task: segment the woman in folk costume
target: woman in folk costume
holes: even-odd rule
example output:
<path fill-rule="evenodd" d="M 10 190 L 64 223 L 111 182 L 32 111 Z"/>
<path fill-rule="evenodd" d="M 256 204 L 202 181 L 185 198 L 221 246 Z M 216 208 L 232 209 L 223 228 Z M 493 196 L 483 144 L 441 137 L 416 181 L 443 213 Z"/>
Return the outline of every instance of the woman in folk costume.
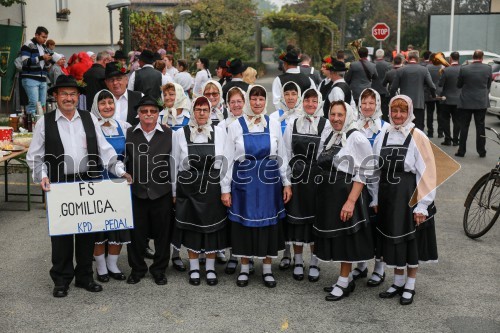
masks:
<path fill-rule="evenodd" d="M 193 90 L 193 97 L 198 97 L 203 95 L 203 87 L 207 81 L 211 80 L 212 78 L 211 74 L 209 70 L 209 60 L 206 58 L 199 58 L 196 62 L 196 66 L 198 70 L 198 71 L 195 76 Z"/>
<path fill-rule="evenodd" d="M 227 110 L 224 105 L 224 101 L 222 95 L 222 88 L 219 82 L 213 80 L 209 80 L 202 86 L 203 96 L 208 98 L 212 106 L 210 117 L 213 124 L 217 125 L 226 118 L 227 118 L 228 114 Z"/>
<path fill-rule="evenodd" d="M 284 204 L 288 202 L 292 195 L 290 183 L 286 173 L 288 161 L 279 123 L 265 115 L 267 92 L 261 85 L 250 86 L 246 94 L 244 111 L 244 115 L 230 125 L 228 129 L 228 136 L 224 150 L 224 155 L 228 160 L 228 171 L 222 183 L 222 201 L 228 208 L 228 217 L 231 221 L 231 241 L 233 253 L 236 257 L 241 257 L 241 271 L 237 280 L 237 285 L 243 287 L 248 285 L 249 271 L 249 259 L 253 257 L 263 259 L 263 271 L 262 278 L 266 287 L 273 288 L 276 284 L 271 268 L 272 258 L 277 257 L 279 251 L 284 249 L 284 241 L 282 229 L 282 220 L 286 216 Z"/>
<path fill-rule="evenodd" d="M 94 253 L 97 269 L 97 279 L 101 282 L 108 282 L 111 277 L 117 280 L 126 280 L 125 276 L 117 266 L 117 261 L 123 245 L 131 242 L 130 230 L 117 230 L 115 231 L 101 232 L 96 234 Z M 125 149 L 126 130 L 132 126 L 127 122 L 113 119 L 115 111 L 116 100 L 110 91 L 106 90 L 101 90 L 95 95 L 92 106 L 91 113 L 96 116 L 104 136 L 115 150 L 119 159 L 123 160 Z M 105 170 L 103 174 L 104 179 L 116 178 Z M 105 247 L 106 241 L 108 244 L 108 255 L 105 259 Z"/>
<path fill-rule="evenodd" d="M 174 132 L 187 125 L 190 119 L 190 112 L 191 104 L 188 97 L 184 93 L 183 87 L 176 83 L 169 83 L 161 87 L 163 94 L 164 110 L 160 111 L 159 117 L 160 123 L 169 125 Z"/>
<path fill-rule="evenodd" d="M 245 102 L 245 92 L 241 88 L 237 87 L 233 87 L 228 90 L 227 96 L 227 104 L 229 108 L 228 117 L 220 122 L 217 126 L 221 127 L 227 130 L 228 127 L 236 120 L 243 115 L 243 109 Z"/>
<path fill-rule="evenodd" d="M 300 110 L 301 104 L 301 89 L 295 82 L 289 81 L 282 86 L 282 96 L 280 102 L 281 108 L 270 115 L 270 118 L 279 122 L 280 124 L 282 133 L 284 133 L 287 125 L 289 123 L 296 118 Z"/>
<path fill-rule="evenodd" d="M 372 147 L 377 136 L 382 133 L 389 127 L 389 123 L 382 120 L 381 99 L 379 93 L 373 89 L 368 88 L 363 90 L 360 96 L 358 106 L 359 113 L 358 114 L 357 127 L 360 132 L 365 134 L 366 138 L 369 140 Z M 384 265 L 379 255 L 376 254 L 374 270 L 371 277 L 367 282 L 368 287 L 374 287 L 380 285 L 385 279 Z M 367 277 L 368 271 L 366 262 L 360 262 L 352 272 L 354 281 L 361 278 Z M 373 209 L 369 207 L 370 220 L 372 227 L 372 234 L 374 238 L 374 245 L 377 246 L 377 240 L 378 234 L 376 230 L 377 220 L 377 216 Z M 369 202 L 371 202 L 373 186 L 368 182 L 367 188 L 370 195 Z"/>
<path fill-rule="evenodd" d="M 207 284 L 213 286 L 219 282 L 215 270 L 215 260 L 217 252 L 222 252 L 227 246 L 227 232 L 225 228 L 227 220 L 227 210 L 220 200 L 221 194 L 220 176 L 226 131 L 222 128 L 213 125 L 209 116 L 211 108 L 209 100 L 204 96 L 194 99 L 189 124 L 174 133 L 173 155 L 176 165 L 175 169 L 176 189 L 174 193 L 176 204 L 176 217 L 175 222 L 178 231 L 173 242 L 175 249 L 180 250 L 181 246 L 187 247 L 190 265 L 189 283 L 193 285 L 200 285 L 199 256 L 203 251 L 206 255 L 206 278 Z"/>
<path fill-rule="evenodd" d="M 292 198 L 285 207 L 287 212 L 285 234 L 286 241 L 293 244 L 294 250 L 294 265 L 293 278 L 301 281 L 304 277 L 304 262 L 302 254 L 304 244 L 309 244 L 311 248 L 311 256 L 308 277 L 309 281 L 314 282 L 319 280 L 318 258 L 314 255 L 314 240 L 312 228 L 316 215 L 316 186 L 315 179 L 319 172 L 316 159 L 320 144 L 321 136 L 324 131 L 331 131 L 330 123 L 323 116 L 321 93 L 315 89 L 311 88 L 304 92 L 302 99 L 302 106 L 297 118 L 289 122 L 283 137 L 288 156 L 290 160 L 289 164 L 292 170 Z"/>
<path fill-rule="evenodd" d="M 313 230 L 315 237 L 315 253 L 320 260 L 327 261 L 340 262 L 340 272 L 337 283 L 323 289 L 331 294 L 326 296 L 326 301 L 337 301 L 348 296 L 355 289 L 355 284 L 350 273 L 352 269 L 352 263 L 356 263 L 369 260 L 374 257 L 374 249 L 368 213 L 367 192 L 365 188 L 366 179 L 372 176 L 373 170 L 366 162 L 373 153 L 369 142 L 363 133 L 357 130 L 354 112 L 350 105 L 342 101 L 333 101 L 330 107 L 329 118 L 333 131 L 324 131 L 322 135 L 323 145 L 319 147 L 318 165 L 321 170 L 318 178 L 317 195 L 316 214 Z"/>
<path fill-rule="evenodd" d="M 394 283 L 388 290 L 379 294 L 380 298 L 391 298 L 400 294 L 400 304 L 407 305 L 412 303 L 415 292 L 415 280 L 419 263 L 426 262 L 437 262 L 438 257 L 435 231 L 434 216 L 436 209 L 434 204 L 436 180 L 436 171 L 433 151 L 427 136 L 411 122 L 414 118 L 412 101 L 408 96 L 398 95 L 391 99 L 389 113 L 390 126 L 384 134 L 377 137 L 374 144 L 374 153 L 380 156 L 378 168 L 380 171 L 379 182 L 375 184 L 374 197 L 371 204 L 378 213 L 379 221 L 377 227 L 381 240 L 380 253 L 386 265 L 394 268 Z M 411 198 L 418 185 L 417 204 L 410 205 Z M 405 268 L 408 274 L 405 281 Z"/>

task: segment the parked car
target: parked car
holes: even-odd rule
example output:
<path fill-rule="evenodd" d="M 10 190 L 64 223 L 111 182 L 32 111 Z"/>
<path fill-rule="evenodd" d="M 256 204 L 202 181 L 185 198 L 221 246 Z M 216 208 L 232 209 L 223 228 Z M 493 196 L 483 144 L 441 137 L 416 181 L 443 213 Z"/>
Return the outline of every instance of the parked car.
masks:
<path fill-rule="evenodd" d="M 494 58 L 496 59 L 492 59 L 488 64 L 492 67 L 492 81 L 493 81 L 498 77 L 500 76 L 500 58 Z"/>
<path fill-rule="evenodd" d="M 458 51 L 460 55 L 460 61 L 463 65 L 464 64 L 468 63 L 468 61 L 472 60 L 473 53 L 476 51 L 472 50 L 458 50 Z M 486 51 L 482 51 L 484 52 L 483 63 L 487 63 L 491 62 L 494 58 L 500 58 L 500 55 L 498 54 Z M 443 53 L 448 61 L 450 54 L 450 52 L 449 51 L 447 51 Z"/>
<path fill-rule="evenodd" d="M 500 120 L 500 75 L 497 75 L 494 81 L 492 81 L 492 82 L 489 95 L 490 106 L 487 111 L 490 113 L 496 115 Z"/>

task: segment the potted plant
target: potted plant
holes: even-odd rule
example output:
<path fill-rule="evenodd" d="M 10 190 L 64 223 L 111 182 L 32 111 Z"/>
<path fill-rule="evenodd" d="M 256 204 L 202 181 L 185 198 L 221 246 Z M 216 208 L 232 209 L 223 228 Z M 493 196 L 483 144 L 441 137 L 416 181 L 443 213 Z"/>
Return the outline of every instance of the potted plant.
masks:
<path fill-rule="evenodd" d="M 68 20 L 68 16 L 72 13 L 71 12 L 68 8 L 63 8 L 56 12 L 56 18 L 60 20 Z"/>

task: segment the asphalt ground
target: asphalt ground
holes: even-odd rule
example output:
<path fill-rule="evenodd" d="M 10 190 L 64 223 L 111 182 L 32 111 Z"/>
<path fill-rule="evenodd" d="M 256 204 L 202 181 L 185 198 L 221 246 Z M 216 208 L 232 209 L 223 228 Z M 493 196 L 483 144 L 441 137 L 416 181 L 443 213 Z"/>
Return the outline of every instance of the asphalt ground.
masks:
<path fill-rule="evenodd" d="M 473 240 L 466 237 L 462 228 L 463 204 L 469 190 L 478 178 L 494 166 L 500 154 L 500 148 L 492 142 L 487 143 L 488 157 L 480 159 L 475 151 L 475 131 L 471 124 L 467 156 L 458 160 L 462 166 L 461 170 L 438 189 L 436 204 L 438 211 L 436 222 L 439 256 L 439 264 L 422 265 L 417 276 L 415 300 L 411 306 L 402 307 L 396 299 L 383 300 L 378 297 L 378 293 L 388 288 L 393 280 L 393 272 L 387 271 L 386 283 L 377 288 L 367 288 L 365 278 L 358 282 L 354 293 L 339 302 L 325 302 L 322 288 L 336 282 L 340 265 L 322 263 L 320 282 L 296 281 L 292 278 L 292 270 L 278 271 L 278 260 L 273 261 L 273 269 L 278 285 L 273 289 L 264 288 L 260 277 L 262 265 L 257 262 L 255 275 L 251 276 L 249 286 L 243 289 L 236 286 L 236 275 L 230 276 L 224 274 L 224 266 L 216 265 L 220 283 L 214 287 L 208 287 L 203 280 L 201 286 L 193 287 L 188 282 L 188 274 L 176 272 L 171 266 L 167 269 L 168 285 L 158 287 L 148 274 L 138 285 L 129 285 L 122 281 L 114 281 L 104 284 L 104 291 L 96 294 L 71 286 L 68 297 L 60 299 L 52 298 L 53 285 L 49 275 L 51 251 L 45 211 L 41 203 L 34 203 L 31 211 L 12 211 L 24 208 L 24 203 L 4 203 L 3 178 L 0 177 L 0 291 L 0 332 L 98 332 L 109 331 L 148 332 L 466 332 L 500 332 L 500 241 L 500 224 L 495 225 L 483 238 Z M 11 191 L 22 191 L 23 173 L 10 174 Z M 124 248 L 118 264 L 126 275 L 130 272 Z M 270 71 L 268 76 L 257 81 L 270 89 L 274 71 Z M 488 114 L 486 124 L 500 129 L 500 120 Z M 445 147 L 444 151 L 452 156 L 457 147 Z M 309 251 L 304 256 L 307 265 L 309 261 Z M 443 140 L 435 138 L 433 142 L 438 144 Z M 34 185 L 33 191 L 39 194 L 39 189 Z M 374 263 L 369 263 L 370 273 Z"/>

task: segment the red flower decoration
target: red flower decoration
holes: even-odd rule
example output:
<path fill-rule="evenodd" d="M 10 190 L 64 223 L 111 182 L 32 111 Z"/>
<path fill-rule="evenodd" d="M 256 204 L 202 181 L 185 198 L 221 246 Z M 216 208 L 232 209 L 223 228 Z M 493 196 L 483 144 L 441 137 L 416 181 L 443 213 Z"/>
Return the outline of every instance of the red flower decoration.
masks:
<path fill-rule="evenodd" d="M 226 65 L 228 67 L 230 67 L 232 62 L 232 61 L 236 60 L 233 58 L 229 58 L 231 59 L 227 60 Z"/>
<path fill-rule="evenodd" d="M 331 57 L 332 56 L 325 56 L 322 61 L 325 65 L 324 65 L 326 69 L 331 69 L 333 66 L 333 61 Z"/>
<path fill-rule="evenodd" d="M 284 57 L 285 59 L 286 54 L 287 53 L 283 51 L 278 57 L 279 59 L 283 61 Z"/>

